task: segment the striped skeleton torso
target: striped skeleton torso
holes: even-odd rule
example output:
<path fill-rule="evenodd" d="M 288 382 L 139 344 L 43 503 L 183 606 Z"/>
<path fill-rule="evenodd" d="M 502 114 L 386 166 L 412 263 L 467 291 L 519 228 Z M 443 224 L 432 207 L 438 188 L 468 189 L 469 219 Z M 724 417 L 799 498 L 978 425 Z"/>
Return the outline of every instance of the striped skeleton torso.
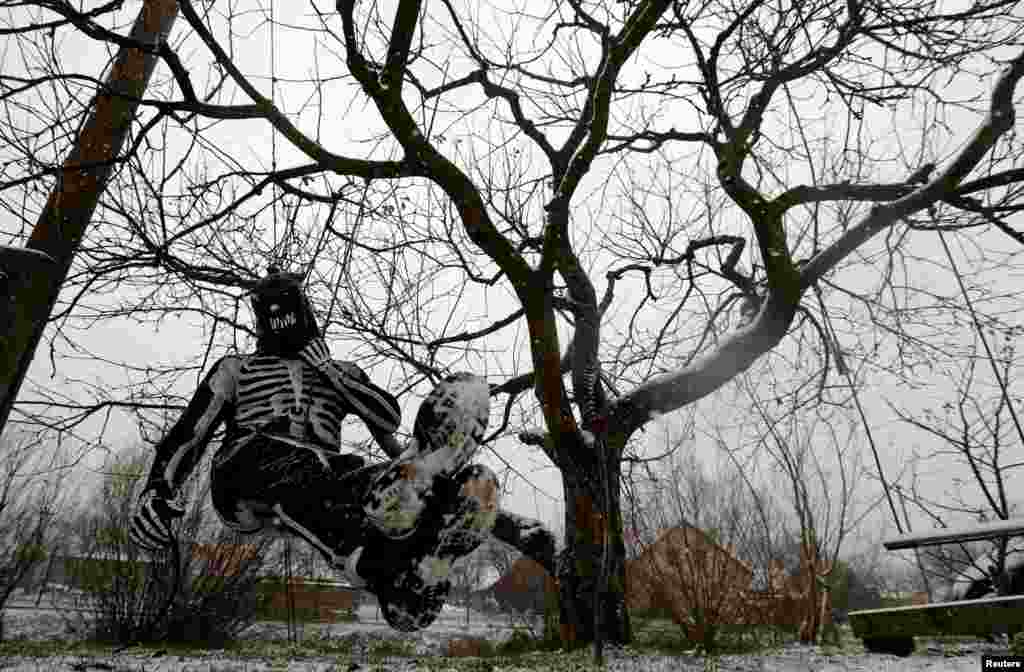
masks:
<path fill-rule="evenodd" d="M 327 375 L 296 359 L 256 353 L 248 355 L 230 355 L 223 358 L 212 368 L 180 418 L 156 448 L 154 474 L 174 488 L 180 487 L 199 461 L 218 425 L 226 422 L 226 433 L 216 458 L 223 462 L 245 446 L 258 433 L 295 445 L 338 452 L 340 448 L 341 424 L 348 413 L 356 413 L 371 431 L 394 433 L 402 417 L 397 400 L 385 390 L 374 385 L 360 368 L 352 363 L 335 360 Z"/>
<path fill-rule="evenodd" d="M 321 447 L 337 450 L 339 446 L 341 422 L 351 409 L 327 380 L 299 360 L 257 354 L 244 357 L 237 374 L 235 399 L 236 407 L 235 424 L 243 434 L 257 430 L 267 430 L 299 440 L 313 441 Z"/>

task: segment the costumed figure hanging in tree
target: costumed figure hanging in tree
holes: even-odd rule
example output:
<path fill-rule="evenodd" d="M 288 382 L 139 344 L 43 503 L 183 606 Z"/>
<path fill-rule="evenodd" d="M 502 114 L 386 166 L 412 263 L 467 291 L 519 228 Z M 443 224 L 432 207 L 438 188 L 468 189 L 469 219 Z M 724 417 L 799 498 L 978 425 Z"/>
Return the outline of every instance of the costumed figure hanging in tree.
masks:
<path fill-rule="evenodd" d="M 550 568 L 554 549 L 553 536 L 537 521 L 498 510 L 499 482 L 490 468 L 470 462 L 480 445 L 489 417 L 489 388 L 484 380 L 467 372 L 452 375 L 436 386 L 419 407 L 412 436 L 403 449 L 395 435 L 401 420 L 397 399 L 375 384 L 355 363 L 333 360 L 302 288 L 302 277 L 272 268 L 251 292 L 258 336 L 256 353 L 225 356 L 214 365 L 175 425 L 161 442 L 132 520 L 131 538 L 139 546 L 155 553 L 175 543 L 172 522 L 184 512 L 175 497 L 199 461 L 218 426 L 225 425 L 224 439 L 213 458 L 210 477 L 213 506 L 226 526 L 244 534 L 280 528 L 307 541 L 352 583 L 375 593 L 387 622 L 395 629 L 411 632 L 429 626 L 440 612 L 450 587 L 448 576 L 454 561 L 472 552 L 491 533 Z M 361 456 L 339 452 L 341 423 L 348 413 L 357 414 L 390 461 L 370 464 Z"/>

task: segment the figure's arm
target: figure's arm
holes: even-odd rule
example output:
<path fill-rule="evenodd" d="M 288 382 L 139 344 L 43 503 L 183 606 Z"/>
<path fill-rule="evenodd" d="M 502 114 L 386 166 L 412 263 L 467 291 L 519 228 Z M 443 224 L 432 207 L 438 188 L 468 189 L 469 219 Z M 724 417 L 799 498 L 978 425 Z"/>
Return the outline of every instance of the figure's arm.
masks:
<path fill-rule="evenodd" d="M 373 437 L 389 457 L 396 458 L 403 452 L 395 435 L 401 420 L 401 411 L 396 398 L 388 392 L 374 384 L 363 370 L 353 363 L 332 360 L 326 345 L 321 339 L 315 339 L 299 353 L 300 357 L 326 378 L 367 426 Z"/>
<path fill-rule="evenodd" d="M 373 438 L 391 459 L 397 458 L 403 451 L 395 435 L 401 420 L 401 411 L 396 398 L 386 390 L 374 384 L 363 370 L 351 362 L 334 361 L 327 376 L 334 387 L 338 389 L 359 416 L 367 426 Z"/>
<path fill-rule="evenodd" d="M 199 462 L 216 429 L 224 420 L 234 403 L 234 394 L 240 362 L 234 357 L 226 357 L 217 362 L 200 385 L 184 412 L 165 437 L 156 447 L 156 456 L 150 471 L 147 487 L 156 484 L 164 484 L 171 493 L 176 493 Z"/>
<path fill-rule="evenodd" d="M 399 443 L 394 432 L 389 433 L 371 428 L 370 430 L 371 434 L 378 444 L 391 459 L 396 459 L 402 454 L 403 449 Z"/>
<path fill-rule="evenodd" d="M 129 536 L 138 547 L 153 552 L 157 552 L 174 544 L 171 521 L 184 515 L 184 510 L 174 504 L 175 495 L 200 459 L 214 432 L 233 406 L 235 385 L 239 362 L 234 358 L 225 358 L 215 364 L 194 395 L 183 414 L 156 448 L 156 455 L 144 488 L 140 494 L 129 530 Z"/>

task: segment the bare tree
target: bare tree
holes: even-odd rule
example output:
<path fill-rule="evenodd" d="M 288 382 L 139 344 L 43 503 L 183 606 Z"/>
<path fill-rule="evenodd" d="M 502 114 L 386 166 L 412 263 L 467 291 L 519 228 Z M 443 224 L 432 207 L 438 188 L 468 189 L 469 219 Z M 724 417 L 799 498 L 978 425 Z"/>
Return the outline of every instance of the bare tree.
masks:
<path fill-rule="evenodd" d="M 831 609 L 828 593 L 833 571 L 839 561 L 845 543 L 863 521 L 882 502 L 880 497 L 869 498 L 862 487 L 869 473 L 862 462 L 866 444 L 860 418 L 843 407 L 816 406 L 805 411 L 778 403 L 769 406 L 751 392 L 749 398 L 761 420 L 751 438 L 748 450 L 762 451 L 768 459 L 758 461 L 771 472 L 771 482 L 779 484 L 773 491 L 781 493 L 775 503 L 787 510 L 785 539 L 794 541 L 796 550 L 788 573 L 799 580 L 794 587 L 800 596 L 800 640 L 809 643 L 815 642 Z M 769 372 L 759 376 L 759 382 L 772 379 Z"/>
<path fill-rule="evenodd" d="M 856 361 L 912 363 L 945 350 L 933 321 L 908 322 L 903 303 L 920 296 L 936 230 L 987 252 L 961 259 L 981 268 L 1024 237 L 1007 219 L 1019 207 L 1021 143 L 1013 133 L 1015 87 L 1024 70 L 1018 2 L 994 0 L 954 11 L 928 0 L 891 4 L 859 1 L 806 3 L 567 0 L 535 8 L 450 0 L 312 4 L 311 9 L 203 5 L 181 0 L 179 31 L 158 54 L 169 75 L 148 89 L 134 126 L 135 140 L 117 155 L 118 169 L 64 287 L 49 345 L 56 358 L 64 335 L 101 320 L 127 317 L 152 325 L 182 312 L 203 320 L 207 346 L 189 362 L 114 364 L 135 374 L 129 386 L 87 390 L 70 401 L 34 385 L 16 408 L 19 422 L 45 421 L 70 430 L 88 416 L 119 407 L 135 410 L 145 431 L 155 433 L 181 400 L 172 383 L 204 369 L 211 357 L 246 344 L 241 290 L 272 259 L 309 269 L 309 286 L 334 342 L 369 366 L 386 363 L 397 392 L 420 391 L 447 369 L 468 368 L 488 373 L 499 409 L 493 440 L 514 434 L 558 468 L 564 481 L 566 549 L 561 559 L 536 558 L 560 578 L 563 640 L 629 641 L 619 486 L 622 462 L 652 419 L 705 399 L 772 351 L 784 390 L 757 389 L 758 397 L 831 403 Z M 98 88 L 94 75 L 77 72 L 73 50 L 52 49 L 51 29 L 78 43 L 116 45 L 121 34 L 116 2 L 85 13 L 64 4 L 27 2 L 4 11 L 23 60 L 2 75 L 6 154 L 1 206 L 18 222 L 34 220 L 58 171 L 58 151 L 70 142 L 65 131 L 84 111 L 70 104 L 47 108 L 48 95 L 64 103 Z M 944 296 L 934 296 L 929 308 L 945 317 L 958 310 Z M 315 54 L 308 63 L 297 57 L 301 43 Z"/>
<path fill-rule="evenodd" d="M 673 455 L 651 469 L 645 482 L 633 482 L 631 491 L 638 494 L 627 499 L 625 515 L 634 557 L 629 562 L 627 603 L 632 608 L 667 611 L 681 628 L 688 640 L 714 653 L 722 626 L 757 623 L 751 612 L 750 597 L 756 574 L 766 569 L 773 545 L 778 545 L 775 515 L 767 513 L 772 504 L 761 492 L 753 490 L 723 454 L 719 467 L 710 473 L 691 450 Z"/>
<path fill-rule="evenodd" d="M 0 441 L 0 614 L 16 589 L 29 587 L 39 589 L 37 578 L 40 569 L 58 549 L 59 524 L 71 503 L 73 489 L 69 485 L 72 464 L 67 453 L 48 443 L 48 437 L 43 433 L 32 435 L 12 431 Z M 2 636 L 2 616 L 0 616 L 0 636 Z"/>
<path fill-rule="evenodd" d="M 953 395 L 937 406 L 916 414 L 892 403 L 898 418 L 920 432 L 928 446 L 936 446 L 918 457 L 914 473 L 933 464 L 944 464 L 950 477 L 941 499 L 919 491 L 916 477 L 910 487 L 900 491 L 905 517 L 911 516 L 907 508 L 919 513 L 936 528 L 974 521 L 1006 520 L 1020 512 L 1021 500 L 1013 495 L 1023 462 L 1018 458 L 1024 439 L 1021 419 L 1020 388 L 1016 374 L 1020 364 L 1015 343 L 1024 328 L 995 322 L 984 325 L 978 320 L 965 289 L 965 297 L 972 311 L 975 336 L 962 359 L 943 371 Z M 949 545 L 914 553 L 923 583 L 934 596 L 961 597 L 978 588 L 966 585 L 950 585 L 957 579 L 1004 592 L 1009 589 L 1007 569 L 1023 565 L 1019 540 L 1004 539 Z M 931 587 L 936 579 L 943 589 Z"/>

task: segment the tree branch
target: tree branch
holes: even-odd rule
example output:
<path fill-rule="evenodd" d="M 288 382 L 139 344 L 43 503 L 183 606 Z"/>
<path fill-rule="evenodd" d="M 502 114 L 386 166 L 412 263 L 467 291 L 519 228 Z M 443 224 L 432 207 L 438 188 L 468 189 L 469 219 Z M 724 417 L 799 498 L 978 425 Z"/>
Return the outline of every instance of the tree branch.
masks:
<path fill-rule="evenodd" d="M 876 206 L 861 222 L 847 230 L 835 241 L 812 258 L 803 268 L 801 274 L 801 290 L 805 289 L 820 279 L 843 259 L 873 236 L 897 221 L 955 193 L 960 182 L 973 170 L 1002 134 L 1012 128 L 1014 121 L 1013 90 L 1024 73 L 1024 52 L 1020 52 L 999 79 L 992 93 L 989 114 L 957 156 L 931 181 L 889 204 Z"/>
<path fill-rule="evenodd" d="M 612 412 L 626 436 L 649 420 L 651 416 L 672 411 L 709 394 L 747 368 L 759 357 L 773 348 L 784 336 L 792 320 L 795 304 L 770 290 L 755 322 L 732 333 L 713 351 L 697 358 L 682 370 L 651 379 L 618 400 Z M 839 239 L 808 262 L 800 274 L 801 293 L 872 236 L 901 218 L 920 210 L 954 192 L 959 183 L 978 163 L 992 147 L 1000 135 L 1012 127 L 1014 118 L 1013 93 L 1016 84 L 1024 74 L 1024 52 L 1020 52 L 998 81 L 991 95 L 991 113 L 964 148 L 936 178 L 892 203 L 877 206 L 858 224 L 845 232 Z"/>

